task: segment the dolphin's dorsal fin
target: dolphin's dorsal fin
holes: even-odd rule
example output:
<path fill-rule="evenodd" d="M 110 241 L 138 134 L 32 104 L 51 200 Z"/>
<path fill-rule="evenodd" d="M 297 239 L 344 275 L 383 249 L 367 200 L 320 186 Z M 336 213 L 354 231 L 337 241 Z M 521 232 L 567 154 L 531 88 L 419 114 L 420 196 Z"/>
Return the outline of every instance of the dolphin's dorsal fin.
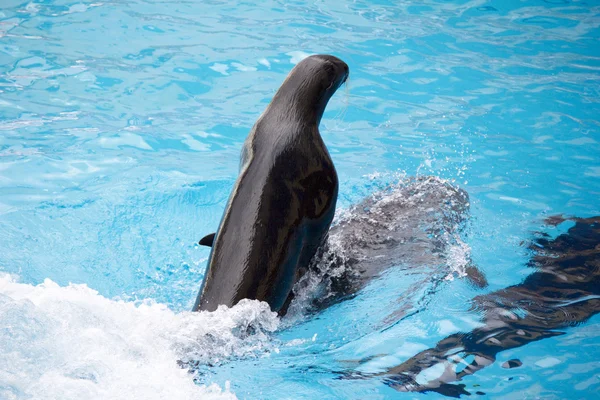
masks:
<path fill-rule="evenodd" d="M 199 242 L 199 245 L 208 246 L 208 247 L 212 247 L 216 233 L 211 233 L 202 238 Z"/>

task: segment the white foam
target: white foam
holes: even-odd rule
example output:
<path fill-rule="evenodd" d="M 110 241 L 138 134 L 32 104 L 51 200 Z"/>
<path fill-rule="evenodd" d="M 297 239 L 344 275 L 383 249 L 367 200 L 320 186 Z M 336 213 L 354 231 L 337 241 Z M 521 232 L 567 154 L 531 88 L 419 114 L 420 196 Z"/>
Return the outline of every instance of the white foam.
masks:
<path fill-rule="evenodd" d="M 446 251 L 447 264 L 450 270 L 449 274 L 444 278 L 447 280 L 453 280 L 455 276 L 462 278 L 467 276 L 466 270 L 470 263 L 471 249 L 469 245 L 462 241 L 462 240 L 458 234 L 448 235 L 448 234 L 444 236 L 447 237 L 446 241 L 448 244 Z M 451 235 L 452 239 L 448 239 Z"/>
<path fill-rule="evenodd" d="M 400 262 L 410 265 L 413 273 L 418 270 L 426 271 L 432 265 L 443 263 L 445 269 L 438 271 L 447 280 L 466 277 L 472 253 L 470 246 L 461 239 L 461 229 L 469 205 L 467 195 L 448 181 L 434 176 L 426 176 L 415 178 L 406 178 L 401 175 L 394 177 L 399 180 L 393 185 L 384 185 L 384 189 L 373 193 L 362 202 L 348 209 L 337 209 L 334 223 L 342 227 L 336 231 L 332 229 L 327 239 L 327 249 L 323 255 L 294 286 L 294 297 L 287 314 L 286 323 L 303 317 L 315 299 L 322 301 L 336 295 L 331 286 L 332 279 L 350 282 L 360 280 L 364 257 L 375 259 L 394 255 L 398 258 L 387 260 L 389 268 Z M 393 248 L 385 248 L 386 243 L 376 243 L 380 253 L 361 250 L 366 247 L 363 238 L 368 240 L 377 233 L 392 238 L 399 244 Z M 380 266 L 376 266 L 366 274 L 378 275 Z M 351 259 L 359 260 L 353 267 L 347 261 Z M 380 179 L 376 174 L 368 179 Z"/>
<path fill-rule="evenodd" d="M 8 274 L 0 274 L 0 375 L 0 399 L 119 399 L 128 398 L 151 399 L 234 399 L 233 393 L 216 385 L 196 385 L 190 372 L 179 365 L 186 362 L 215 363 L 233 356 L 258 356 L 273 349 L 269 333 L 278 328 L 279 320 L 266 304 L 255 301 L 244 301 L 230 309 L 223 307 L 212 313 L 173 312 L 164 305 L 149 301 L 135 303 L 107 299 L 85 285 L 69 285 L 64 288 L 49 280 L 37 286 L 19 283 Z"/>

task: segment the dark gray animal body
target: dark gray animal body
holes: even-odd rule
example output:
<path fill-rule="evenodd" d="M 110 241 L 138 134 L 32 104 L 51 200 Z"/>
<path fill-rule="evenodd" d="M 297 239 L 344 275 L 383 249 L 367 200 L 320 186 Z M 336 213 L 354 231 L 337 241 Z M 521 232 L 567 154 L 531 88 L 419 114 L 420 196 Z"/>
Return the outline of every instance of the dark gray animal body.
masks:
<path fill-rule="evenodd" d="M 293 69 L 251 131 L 242 150 L 240 174 L 232 191 L 219 227 L 214 237 L 207 236 L 200 243 L 212 245 L 207 271 L 193 310 L 214 310 L 220 305 L 232 306 L 244 298 L 266 301 L 274 311 L 285 312 L 293 285 L 307 268 L 316 251 L 324 241 L 334 215 L 338 191 L 338 181 L 335 168 L 320 134 L 318 126 L 329 99 L 348 76 L 348 66 L 336 57 L 325 55 L 307 57 Z"/>
<path fill-rule="evenodd" d="M 482 326 L 467 333 L 456 333 L 440 341 L 435 347 L 422 351 L 399 365 L 377 374 L 365 375 L 350 373 L 347 378 L 381 377 L 390 386 L 401 391 L 434 391 L 452 397 L 471 394 L 463 385 L 453 383 L 494 363 L 497 354 L 505 350 L 520 347 L 532 342 L 563 334 L 560 330 L 581 324 L 600 311 L 600 216 L 589 218 L 572 218 L 576 225 L 554 239 L 542 234 L 530 247 L 534 255 L 529 265 L 537 269 L 521 283 L 492 293 L 476 297 L 473 301 L 473 308 L 483 311 Z M 417 382 L 417 376 L 433 367 L 439 372 L 437 378 L 430 377 L 426 383 Z M 512 360 L 505 367 L 517 367 L 521 365 L 520 360 Z M 561 223 L 563 218 L 553 218 L 547 223 Z"/>
<path fill-rule="evenodd" d="M 468 247 L 462 243 L 460 235 L 468 217 L 469 198 L 466 192 L 437 177 L 427 176 L 406 179 L 372 195 L 342 214 L 335 225 L 331 227 L 327 243 L 320 251 L 308 274 L 303 277 L 294 288 L 296 298 L 292 307 L 321 309 L 355 294 L 373 279 L 389 268 L 403 268 L 422 272 L 434 285 L 451 273 L 470 278 L 478 287 L 487 285 L 485 277 L 471 265 Z M 402 318 L 402 310 L 397 311 L 391 318 Z M 423 281 L 423 285 L 415 284 L 415 289 L 424 287 L 427 283 Z M 412 293 L 405 293 L 403 297 L 410 297 Z"/>

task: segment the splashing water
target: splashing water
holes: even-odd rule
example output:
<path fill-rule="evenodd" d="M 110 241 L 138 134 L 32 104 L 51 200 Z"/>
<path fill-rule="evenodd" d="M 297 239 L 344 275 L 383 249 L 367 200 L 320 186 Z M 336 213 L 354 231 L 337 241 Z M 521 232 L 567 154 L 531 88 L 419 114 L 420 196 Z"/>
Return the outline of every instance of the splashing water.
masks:
<path fill-rule="evenodd" d="M 391 1 L 229 2 L 37 0 L 26 2 L 3 0 L 0 13 L 0 270 L 17 275 L 22 283 L 3 277 L 0 293 L 0 399 L 161 398 L 228 397 L 278 399 L 285 397 L 329 399 L 414 398 L 415 393 L 399 393 L 378 379 L 338 381 L 340 369 L 378 370 L 399 365 L 444 339 L 477 330 L 482 316 L 472 299 L 523 283 L 531 273 L 531 250 L 524 245 L 537 230 L 553 236 L 557 229 L 542 222 L 548 215 L 600 216 L 599 61 L 600 8 L 597 0 L 466 1 L 462 0 Z M 239 150 L 250 129 L 298 58 L 315 53 L 335 54 L 351 65 L 350 83 L 332 99 L 320 128 L 340 178 L 338 225 L 373 228 L 367 213 L 351 208 L 398 180 L 394 175 L 442 177 L 468 191 L 470 208 L 465 224 L 452 222 L 453 215 L 425 211 L 428 199 L 407 193 L 390 204 L 400 210 L 403 203 L 426 222 L 402 221 L 417 241 L 399 242 L 393 268 L 377 273 L 385 260 L 354 252 L 360 239 L 371 245 L 390 245 L 339 229 L 357 242 L 329 241 L 331 261 L 318 264 L 322 272 L 304 276 L 316 286 L 296 287 L 299 320 L 278 322 L 259 305 L 247 304 L 209 316 L 188 314 L 204 273 L 208 250 L 194 245 L 201 236 L 215 231 L 238 170 Z M 462 379 L 467 391 L 500 397 L 593 398 L 598 394 L 600 314 L 556 336 L 498 353 L 496 363 Z M 359 283 L 360 291 L 312 315 L 315 298 L 344 293 L 343 283 Z M 374 278 L 363 287 L 355 256 L 373 266 Z M 489 288 L 469 284 L 474 264 L 489 277 Z M 551 315 L 577 315 L 574 304 L 561 302 Z M 495 368 L 512 359 L 520 360 L 518 368 Z M 421 384 L 432 377 L 415 375 Z"/>
<path fill-rule="evenodd" d="M 316 302 L 318 309 L 354 294 L 389 268 L 430 274 L 435 282 L 438 276 L 446 276 L 446 280 L 466 276 L 470 262 L 470 247 L 460 238 L 469 209 L 468 195 L 445 180 L 437 177 L 404 178 L 389 187 L 373 194 L 359 204 L 338 213 L 324 249 L 307 274 L 301 278 L 294 288 L 295 299 L 290 309 L 292 315 L 302 314 L 311 309 L 310 302 Z M 415 293 L 407 292 L 402 297 L 409 299 Z"/>
<path fill-rule="evenodd" d="M 3 356 L 0 366 L 0 399 L 113 399 L 132 398 L 157 399 L 236 399 L 227 387 L 223 390 L 214 384 L 208 386 L 195 384 L 191 373 L 180 366 L 190 361 L 215 364 L 232 357 L 257 356 L 270 351 L 273 347 L 269 334 L 277 329 L 279 320 L 266 303 L 247 300 L 230 309 L 223 307 L 212 313 L 173 312 L 163 305 L 150 301 L 135 303 L 107 299 L 85 285 L 59 286 L 50 280 L 36 286 L 18 283 L 14 277 L 4 274 L 0 278 L 0 319 L 3 324 L 0 333 L 0 352 Z"/>

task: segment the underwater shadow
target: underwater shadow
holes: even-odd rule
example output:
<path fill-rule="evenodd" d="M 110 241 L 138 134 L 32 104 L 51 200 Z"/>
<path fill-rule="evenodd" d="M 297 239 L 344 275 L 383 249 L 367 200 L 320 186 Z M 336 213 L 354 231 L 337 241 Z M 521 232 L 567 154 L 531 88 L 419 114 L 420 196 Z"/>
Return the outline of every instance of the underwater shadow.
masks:
<path fill-rule="evenodd" d="M 346 373 L 341 379 L 362 379 L 380 377 L 389 386 L 399 391 L 428 392 L 433 391 L 449 397 L 458 397 L 471 394 L 463 384 L 453 383 L 490 365 L 494 362 L 498 353 L 544 339 L 565 334 L 561 329 L 579 325 L 600 311 L 600 216 L 588 218 L 569 218 L 555 217 L 548 219 L 547 223 L 555 225 L 571 219 L 575 224 L 567 232 L 552 239 L 546 234 L 540 233 L 529 246 L 534 255 L 527 265 L 537 269 L 521 283 L 484 295 L 475 297 L 472 301 L 472 308 L 482 313 L 483 326 L 466 333 L 453 334 L 439 341 L 435 347 L 422 351 L 401 364 L 377 374 Z M 437 377 L 420 384 L 416 378 L 422 372 L 433 367 L 442 372 Z M 522 365 L 520 360 L 511 360 L 503 367 L 512 368 Z"/>

